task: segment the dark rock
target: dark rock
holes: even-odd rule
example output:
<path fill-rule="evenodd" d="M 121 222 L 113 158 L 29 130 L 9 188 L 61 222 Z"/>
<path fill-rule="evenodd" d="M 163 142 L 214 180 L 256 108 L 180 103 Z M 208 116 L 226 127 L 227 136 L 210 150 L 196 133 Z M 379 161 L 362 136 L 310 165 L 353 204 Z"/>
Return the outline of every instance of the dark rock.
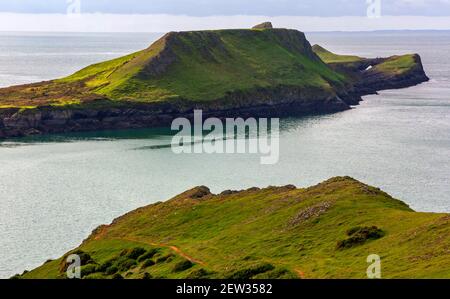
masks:
<path fill-rule="evenodd" d="M 302 210 L 289 221 L 288 226 L 293 227 L 308 220 L 312 218 L 316 218 L 322 215 L 328 211 L 332 206 L 331 202 L 326 201 L 324 202 L 323 202 Z"/>
<path fill-rule="evenodd" d="M 370 240 L 376 240 L 381 238 L 385 235 L 384 231 L 375 226 L 370 227 L 355 227 L 347 231 L 348 238 L 344 240 L 338 241 L 337 245 L 337 249 L 346 249 L 351 248 L 358 245 L 361 245 Z"/>
<path fill-rule="evenodd" d="M 239 193 L 239 191 L 231 190 L 226 190 L 221 193 L 220 194 L 221 196 L 225 196 L 234 194 Z"/>
<path fill-rule="evenodd" d="M 290 184 L 291 185 L 287 185 L 283 187 L 284 189 L 291 190 L 295 190 L 298 188 L 294 185 Z"/>
<path fill-rule="evenodd" d="M 259 24 L 253 27 L 252 29 L 273 29 L 273 26 L 271 22 L 265 22 L 260 24 Z"/>
<path fill-rule="evenodd" d="M 191 193 L 190 198 L 196 199 L 200 199 L 208 195 L 209 195 L 213 194 L 211 193 L 209 188 L 205 186 L 202 186 L 195 188 L 192 190 L 192 195 Z"/>

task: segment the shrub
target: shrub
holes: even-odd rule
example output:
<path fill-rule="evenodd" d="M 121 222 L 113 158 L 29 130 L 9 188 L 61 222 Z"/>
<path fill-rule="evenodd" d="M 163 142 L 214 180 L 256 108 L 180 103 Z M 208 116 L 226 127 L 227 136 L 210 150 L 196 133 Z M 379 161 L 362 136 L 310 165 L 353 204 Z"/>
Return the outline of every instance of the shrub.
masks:
<path fill-rule="evenodd" d="M 261 273 L 252 277 L 254 279 L 298 279 L 298 276 L 294 273 L 284 268 L 279 268 L 263 273 Z"/>
<path fill-rule="evenodd" d="M 113 275 L 112 278 L 113 279 L 124 279 L 123 276 L 117 273 Z"/>
<path fill-rule="evenodd" d="M 125 259 L 117 263 L 117 266 L 120 272 L 124 272 L 129 270 L 131 268 L 137 264 L 135 260 L 131 259 Z"/>
<path fill-rule="evenodd" d="M 187 275 L 186 278 L 187 279 L 206 279 L 210 277 L 213 273 L 214 272 L 209 272 L 206 270 L 202 268 L 196 270 L 194 270 Z"/>
<path fill-rule="evenodd" d="M 67 258 L 72 254 L 77 255 L 80 257 L 81 266 L 84 266 L 90 264 L 95 264 L 95 262 L 88 253 L 83 252 L 85 251 L 80 250 L 76 250 L 65 255 L 62 259 L 59 269 L 60 273 L 65 273 L 70 265 L 71 264 L 67 262 Z"/>
<path fill-rule="evenodd" d="M 125 255 L 130 259 L 134 259 L 135 260 L 139 258 L 141 256 L 146 253 L 146 250 L 143 248 L 137 247 L 127 251 L 129 252 Z"/>
<path fill-rule="evenodd" d="M 141 262 L 145 260 L 153 258 L 154 255 L 158 253 L 158 249 L 150 249 L 150 250 L 146 252 L 146 253 L 142 255 L 138 258 L 138 262 Z"/>
<path fill-rule="evenodd" d="M 146 272 L 142 277 L 142 279 L 147 280 L 154 278 L 152 276 L 152 275 Z"/>
<path fill-rule="evenodd" d="M 108 271 L 106 270 L 112 267 L 110 266 L 113 266 L 117 259 L 118 258 L 114 258 L 109 260 L 108 260 L 99 266 L 98 269 L 99 272 L 103 272 Z"/>
<path fill-rule="evenodd" d="M 153 260 L 149 259 L 147 260 L 143 263 L 142 268 L 147 268 L 152 266 L 156 264 L 155 263 Z"/>
<path fill-rule="evenodd" d="M 173 260 L 174 256 L 173 254 L 170 254 L 163 256 L 156 259 L 156 263 L 169 262 Z"/>
<path fill-rule="evenodd" d="M 183 260 L 175 264 L 172 270 L 172 272 L 182 272 L 193 267 L 194 265 L 191 261 L 187 260 Z"/>
<path fill-rule="evenodd" d="M 115 266 L 111 266 L 105 270 L 105 274 L 109 275 L 116 274 L 114 273 L 118 272 L 118 268 Z"/>
<path fill-rule="evenodd" d="M 375 226 L 370 227 L 356 227 L 352 228 L 347 231 L 348 238 L 344 240 L 337 241 L 337 249 L 345 249 L 353 247 L 359 245 L 361 245 L 370 240 L 376 240 L 381 238 L 385 235 L 384 231 Z"/>
<path fill-rule="evenodd" d="M 90 280 L 98 280 L 105 279 L 105 276 L 101 273 L 93 273 L 84 277 L 83 278 L 83 279 Z"/>
<path fill-rule="evenodd" d="M 81 269 L 81 277 L 84 277 L 90 275 L 90 274 L 98 272 L 97 269 L 97 265 L 93 264 L 87 264 L 89 265 L 82 266 Z"/>
<path fill-rule="evenodd" d="M 272 270 L 276 267 L 270 264 L 266 263 L 265 264 L 261 264 L 251 267 L 245 269 L 239 270 L 227 276 L 226 278 L 231 279 L 249 279 L 258 274 L 264 273 Z"/>

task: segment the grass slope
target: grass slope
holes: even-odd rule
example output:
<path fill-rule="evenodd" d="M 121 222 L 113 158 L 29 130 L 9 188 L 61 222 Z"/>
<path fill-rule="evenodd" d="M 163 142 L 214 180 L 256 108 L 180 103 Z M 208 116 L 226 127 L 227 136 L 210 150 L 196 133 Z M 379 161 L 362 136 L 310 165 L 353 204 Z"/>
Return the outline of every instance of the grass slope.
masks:
<path fill-rule="evenodd" d="M 396 75 L 402 74 L 410 71 L 417 63 L 417 61 L 414 54 L 407 54 L 405 55 L 397 56 L 393 56 L 388 59 L 382 63 L 375 66 L 374 70 L 384 73 L 388 73 Z"/>
<path fill-rule="evenodd" d="M 84 278 L 321 278 L 365 278 L 368 265 L 365 259 L 371 254 L 379 254 L 382 259 L 382 274 L 384 278 L 450 278 L 450 215 L 414 212 L 402 202 L 375 188 L 368 186 L 348 177 L 333 178 L 312 188 L 300 189 L 290 186 L 259 189 L 255 188 L 238 192 L 227 191 L 219 195 L 212 195 L 206 187 L 194 188 L 164 203 L 158 203 L 134 211 L 114 221 L 111 225 L 99 227 L 77 250 L 89 257 L 83 267 Z M 47 263 L 36 269 L 24 274 L 22 278 L 53 278 L 64 277 L 64 263 L 62 258 Z"/>
<path fill-rule="evenodd" d="M 373 67 L 370 71 L 382 74 L 386 76 L 396 76 L 409 72 L 418 66 L 420 60 L 417 59 L 418 55 L 416 54 L 395 55 L 385 59 L 371 59 L 348 55 L 341 55 L 333 53 L 318 45 L 314 45 L 312 48 L 315 53 L 326 63 L 332 66 L 338 66 L 357 67 L 361 65 L 370 65 Z"/>
<path fill-rule="evenodd" d="M 312 48 L 313 50 L 322 60 L 323 61 L 328 64 L 333 63 L 345 63 L 358 62 L 363 60 L 365 59 L 357 56 L 347 55 L 341 55 L 333 53 L 324 48 L 319 45 L 314 45 Z"/>
<path fill-rule="evenodd" d="M 343 86 L 345 77 L 331 69 L 314 54 L 303 33 L 295 30 L 279 29 L 266 29 L 264 30 L 228 30 L 185 32 L 174 32 L 167 34 L 147 49 L 119 58 L 90 66 L 66 78 L 42 83 L 0 89 L 0 107 L 34 107 L 48 105 L 76 105 L 88 103 L 98 98 L 116 101 L 137 102 L 157 102 L 178 99 L 197 101 L 211 101 L 220 99 L 235 91 L 250 91 L 260 88 L 275 88 L 280 85 L 321 88 L 333 92 L 335 86 Z"/>

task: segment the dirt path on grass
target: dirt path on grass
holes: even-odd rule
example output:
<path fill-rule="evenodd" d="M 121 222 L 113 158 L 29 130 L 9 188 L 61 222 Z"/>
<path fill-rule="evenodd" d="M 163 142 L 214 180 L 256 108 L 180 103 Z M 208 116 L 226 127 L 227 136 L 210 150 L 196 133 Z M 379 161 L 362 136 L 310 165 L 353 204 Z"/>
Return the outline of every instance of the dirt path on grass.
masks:
<path fill-rule="evenodd" d="M 177 254 L 190 261 L 193 263 L 195 263 L 199 264 L 203 266 L 207 266 L 205 265 L 207 264 L 198 259 L 194 258 L 191 256 L 185 253 L 178 247 L 177 246 L 160 243 L 155 243 L 133 238 L 120 238 L 120 239 L 133 242 L 140 243 L 152 246 L 163 247 L 168 248 Z"/>
<path fill-rule="evenodd" d="M 301 279 L 306 279 L 306 276 L 304 272 L 298 269 L 294 269 L 294 270 Z"/>

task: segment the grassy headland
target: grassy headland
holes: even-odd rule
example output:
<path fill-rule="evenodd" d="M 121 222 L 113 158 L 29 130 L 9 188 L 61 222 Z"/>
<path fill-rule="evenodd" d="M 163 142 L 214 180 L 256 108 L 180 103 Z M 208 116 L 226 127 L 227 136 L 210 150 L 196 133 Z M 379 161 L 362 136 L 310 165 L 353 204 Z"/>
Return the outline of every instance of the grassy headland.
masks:
<path fill-rule="evenodd" d="M 141 102 L 165 101 L 172 99 L 182 99 L 194 101 L 211 101 L 221 99 L 229 92 L 284 85 L 291 85 L 307 88 L 311 86 L 331 90 L 336 85 L 342 85 L 346 77 L 335 72 L 314 55 L 303 33 L 295 30 L 277 29 L 269 30 L 227 30 L 168 33 L 147 49 L 113 60 L 92 65 L 68 77 L 57 80 L 7 89 L 0 89 L 0 102 L 1 106 L 34 107 L 45 105 L 66 105 L 87 102 L 94 97 L 102 96 L 114 101 Z"/>
<path fill-rule="evenodd" d="M 301 189 L 290 186 L 260 189 L 256 188 L 240 191 L 226 191 L 218 195 L 211 194 L 206 187 L 197 187 L 163 203 L 159 203 L 135 210 L 117 219 L 110 225 L 101 226 L 78 248 L 72 251 L 82 255 L 84 278 L 330 278 L 366 278 L 367 256 L 377 253 L 382 259 L 382 278 L 450 278 L 450 215 L 414 212 L 407 205 L 376 188 L 369 186 L 347 177 L 338 177 L 309 188 Z M 64 278 L 66 267 L 65 256 L 24 274 L 20 278 Z"/>

